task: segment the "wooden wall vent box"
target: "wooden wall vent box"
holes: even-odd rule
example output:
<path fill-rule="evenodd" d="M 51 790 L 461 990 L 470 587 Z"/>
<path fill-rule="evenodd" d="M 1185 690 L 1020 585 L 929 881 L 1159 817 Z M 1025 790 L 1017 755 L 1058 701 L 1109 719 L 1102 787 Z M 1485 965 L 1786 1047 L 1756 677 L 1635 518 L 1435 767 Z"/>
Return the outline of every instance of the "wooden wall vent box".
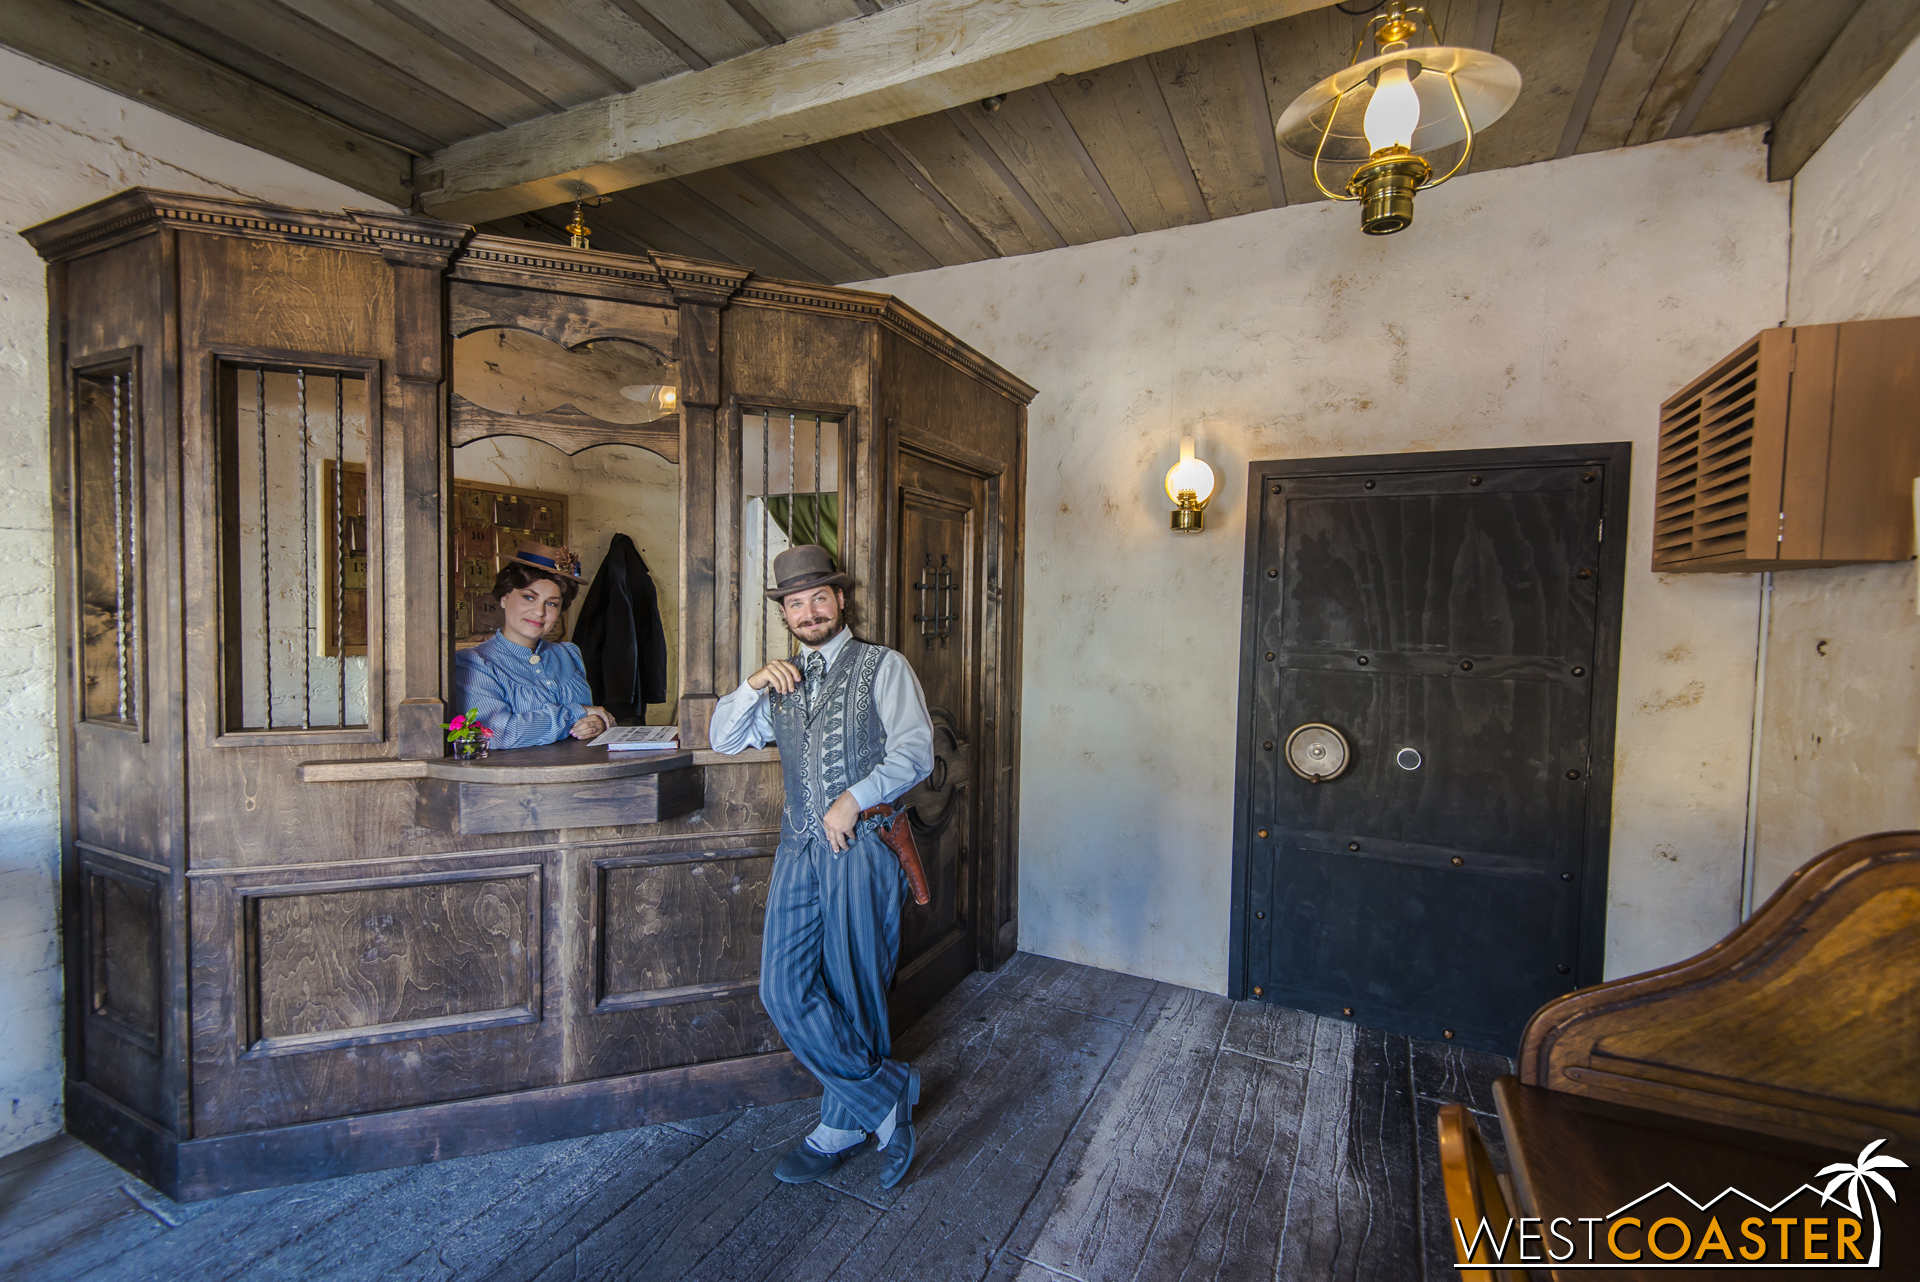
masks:
<path fill-rule="evenodd" d="M 1916 552 L 1911 486 L 1920 472 L 1920 317 L 1766 329 L 1663 403 L 1652 567 L 1657 571 L 1746 572 L 1905 560 Z"/>

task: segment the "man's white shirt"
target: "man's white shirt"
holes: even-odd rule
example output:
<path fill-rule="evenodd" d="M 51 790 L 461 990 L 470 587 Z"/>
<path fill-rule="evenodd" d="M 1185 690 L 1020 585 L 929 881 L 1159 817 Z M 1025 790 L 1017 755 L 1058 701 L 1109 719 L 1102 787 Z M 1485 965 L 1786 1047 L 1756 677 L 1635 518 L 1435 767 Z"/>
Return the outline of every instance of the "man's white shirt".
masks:
<path fill-rule="evenodd" d="M 931 773 L 933 762 L 932 729 L 921 684 L 904 656 L 888 648 L 884 652 L 875 676 L 874 700 L 886 737 L 883 758 L 866 777 L 853 783 L 849 790 L 861 811 L 896 799 Z M 713 750 L 728 755 L 766 746 L 774 738 L 770 705 L 771 687 L 756 691 L 744 682 L 717 701 L 708 730 Z M 845 627 L 819 647 L 806 647 L 792 661 L 804 671 L 806 650 L 818 653 L 829 673 L 852 634 Z M 804 680 L 798 693 L 806 693 Z"/>

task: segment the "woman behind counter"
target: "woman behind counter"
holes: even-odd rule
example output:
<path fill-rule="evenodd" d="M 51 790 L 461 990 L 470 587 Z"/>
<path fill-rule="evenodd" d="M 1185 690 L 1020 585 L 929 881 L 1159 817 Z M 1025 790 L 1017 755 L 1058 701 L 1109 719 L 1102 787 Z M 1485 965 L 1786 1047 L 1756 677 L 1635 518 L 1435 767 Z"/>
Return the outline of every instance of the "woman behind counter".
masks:
<path fill-rule="evenodd" d="M 503 621 L 499 631 L 478 646 L 455 652 L 452 707 L 457 711 L 476 710 L 478 723 L 493 732 L 489 745 L 495 750 L 551 744 L 567 737 L 591 739 L 614 725 L 614 718 L 604 709 L 590 704 L 591 692 L 578 648 L 571 643 L 543 641 L 579 588 L 578 562 L 567 549 L 526 542 L 502 567 L 491 590 L 501 605 Z"/>

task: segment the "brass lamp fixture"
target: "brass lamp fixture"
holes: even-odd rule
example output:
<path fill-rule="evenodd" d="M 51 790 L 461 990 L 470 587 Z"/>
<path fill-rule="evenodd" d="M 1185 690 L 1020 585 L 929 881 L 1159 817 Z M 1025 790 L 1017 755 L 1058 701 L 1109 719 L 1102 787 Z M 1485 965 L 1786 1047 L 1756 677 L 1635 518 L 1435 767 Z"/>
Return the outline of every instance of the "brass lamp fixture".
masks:
<path fill-rule="evenodd" d="M 591 230 L 584 222 L 582 207 L 582 201 L 577 199 L 575 204 L 572 220 L 567 224 L 565 229 L 570 235 L 572 249 L 588 249 Z"/>
<path fill-rule="evenodd" d="M 1360 202 L 1363 232 L 1381 236 L 1402 230 L 1412 222 L 1415 192 L 1440 185 L 1459 173 L 1470 158 L 1475 135 L 1500 118 L 1517 100 L 1522 78 L 1512 63 L 1489 52 L 1442 44 L 1425 9 L 1392 0 L 1385 12 L 1370 19 L 1346 68 L 1309 88 L 1286 109 L 1275 128 L 1279 141 L 1297 154 L 1312 159 L 1315 185 L 1330 199 Z M 1327 188 L 1319 173 L 1321 161 L 1359 161 L 1341 195 Z M 1422 154 L 1465 141 L 1458 161 L 1440 178 Z M 1412 43 L 1424 27 L 1427 43 Z M 1360 57 L 1371 42 L 1374 56 Z"/>
<path fill-rule="evenodd" d="M 1213 470 L 1208 464 L 1195 458 L 1193 437 L 1182 438 L 1180 459 L 1167 473 L 1165 487 L 1168 498 L 1176 505 L 1170 515 L 1170 527 L 1174 532 L 1196 533 L 1204 530 L 1204 510 L 1214 490 L 1216 482 Z"/>

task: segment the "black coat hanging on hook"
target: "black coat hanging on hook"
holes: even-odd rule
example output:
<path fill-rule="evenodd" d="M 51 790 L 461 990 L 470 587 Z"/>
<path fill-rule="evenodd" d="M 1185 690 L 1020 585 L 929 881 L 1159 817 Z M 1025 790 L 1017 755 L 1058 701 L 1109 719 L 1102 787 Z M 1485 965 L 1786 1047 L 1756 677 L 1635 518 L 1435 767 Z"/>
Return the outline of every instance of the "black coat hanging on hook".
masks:
<path fill-rule="evenodd" d="M 616 534 L 583 602 L 574 633 L 595 702 L 623 721 L 644 719 L 647 705 L 666 701 L 667 650 L 655 586 L 642 556 L 628 535 Z"/>

